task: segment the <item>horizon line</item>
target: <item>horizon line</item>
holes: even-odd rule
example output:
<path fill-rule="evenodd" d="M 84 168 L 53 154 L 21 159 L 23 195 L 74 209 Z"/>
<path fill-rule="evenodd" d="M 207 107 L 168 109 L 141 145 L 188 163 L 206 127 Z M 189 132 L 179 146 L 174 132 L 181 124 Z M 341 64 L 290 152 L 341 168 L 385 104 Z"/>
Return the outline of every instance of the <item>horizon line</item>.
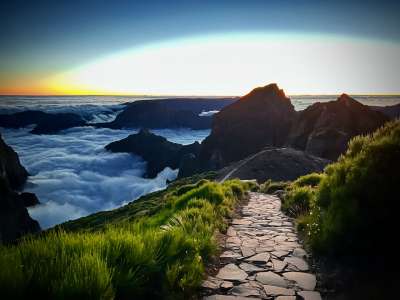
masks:
<path fill-rule="evenodd" d="M 15 97 L 27 96 L 28 97 L 69 97 L 92 96 L 97 96 L 120 97 L 174 97 L 183 98 L 192 97 L 205 98 L 209 97 L 218 98 L 239 98 L 245 95 L 185 95 L 181 95 L 167 94 L 163 95 L 141 94 L 0 94 L 0 97 L 8 96 Z M 400 91 L 395 93 L 345 93 L 351 96 L 400 96 Z M 343 92 L 339 93 L 326 93 L 328 94 L 323 93 L 317 94 L 319 93 L 313 94 L 286 94 L 286 96 L 337 96 L 343 94 Z"/>

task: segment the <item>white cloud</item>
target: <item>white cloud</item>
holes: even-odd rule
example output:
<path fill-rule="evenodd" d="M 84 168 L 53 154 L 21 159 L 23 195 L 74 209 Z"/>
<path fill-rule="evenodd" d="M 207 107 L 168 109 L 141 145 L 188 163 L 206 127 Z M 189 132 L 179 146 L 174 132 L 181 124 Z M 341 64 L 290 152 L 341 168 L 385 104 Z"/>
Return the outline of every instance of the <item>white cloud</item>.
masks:
<path fill-rule="evenodd" d="M 198 115 L 201 117 L 208 117 L 213 115 L 219 112 L 218 110 L 213 110 L 209 111 L 203 111 Z"/>
<path fill-rule="evenodd" d="M 153 179 L 142 178 L 146 164 L 140 157 L 124 153 L 111 153 L 104 150 L 104 146 L 113 141 L 121 139 L 138 130 L 123 130 L 97 129 L 90 127 L 78 127 L 67 130 L 55 135 L 34 135 L 29 133 L 29 128 L 19 129 L 1 129 L 4 138 L 18 153 L 23 164 L 31 174 L 25 190 L 36 193 L 43 204 L 29 209 L 31 216 L 39 221 L 43 229 L 65 221 L 77 218 L 97 211 L 112 209 L 122 205 L 145 194 L 165 187 L 167 179 L 171 180 L 177 177 L 177 170 L 166 169 Z M 157 134 L 162 135 L 174 142 L 189 144 L 196 140 L 200 141 L 208 135 L 208 130 L 195 131 L 187 129 L 161 129 L 153 131 Z"/>

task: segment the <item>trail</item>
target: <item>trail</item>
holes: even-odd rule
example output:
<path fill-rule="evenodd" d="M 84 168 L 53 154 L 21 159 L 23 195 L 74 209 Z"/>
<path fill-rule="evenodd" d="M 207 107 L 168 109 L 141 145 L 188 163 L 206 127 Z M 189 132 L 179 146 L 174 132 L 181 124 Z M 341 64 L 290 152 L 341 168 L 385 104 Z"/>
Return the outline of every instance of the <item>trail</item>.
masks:
<path fill-rule="evenodd" d="M 307 255 L 299 242 L 298 237 L 291 219 L 284 215 L 281 211 L 281 200 L 275 196 L 258 193 L 250 193 L 250 200 L 242 209 L 242 218 L 234 219 L 228 229 L 224 250 L 220 257 L 220 268 L 215 277 L 209 276 L 202 285 L 206 300 L 230 300 L 261 299 L 293 300 L 297 299 L 316 300 L 321 299 L 319 292 L 315 291 L 316 283 L 316 276 L 310 273 L 310 269 L 306 259 Z"/>

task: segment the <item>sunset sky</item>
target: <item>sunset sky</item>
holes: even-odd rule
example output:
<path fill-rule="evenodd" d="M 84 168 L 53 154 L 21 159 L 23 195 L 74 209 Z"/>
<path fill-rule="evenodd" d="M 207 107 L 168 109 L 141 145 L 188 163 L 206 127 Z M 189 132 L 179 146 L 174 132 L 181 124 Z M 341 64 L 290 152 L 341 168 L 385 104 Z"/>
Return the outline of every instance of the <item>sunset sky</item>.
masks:
<path fill-rule="evenodd" d="M 257 86 L 276 81 L 289 94 L 335 94 L 343 92 L 355 94 L 400 94 L 400 1 L 269 1 L 24 1 L 3 1 L 0 5 L 0 94 L 139 94 L 162 95 L 240 95 Z"/>

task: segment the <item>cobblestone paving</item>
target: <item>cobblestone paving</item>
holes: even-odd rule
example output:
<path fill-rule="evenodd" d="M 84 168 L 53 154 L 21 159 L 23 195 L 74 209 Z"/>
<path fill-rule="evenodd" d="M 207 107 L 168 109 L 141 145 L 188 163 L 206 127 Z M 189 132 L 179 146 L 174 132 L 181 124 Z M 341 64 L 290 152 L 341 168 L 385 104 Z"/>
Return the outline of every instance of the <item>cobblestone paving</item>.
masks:
<path fill-rule="evenodd" d="M 280 210 L 281 202 L 276 196 L 257 193 L 250 193 L 250 199 L 248 204 L 242 208 L 242 218 L 234 219 L 228 229 L 224 252 L 220 256 L 221 266 L 215 277 L 209 276 L 202 285 L 206 300 L 276 299 L 281 300 L 293 300 L 297 299 L 314 300 L 321 299 L 320 293 L 314 291 L 316 284 L 316 277 L 310 273 L 308 264 L 306 260 L 307 254 L 300 245 L 291 219 L 284 215 Z"/>

